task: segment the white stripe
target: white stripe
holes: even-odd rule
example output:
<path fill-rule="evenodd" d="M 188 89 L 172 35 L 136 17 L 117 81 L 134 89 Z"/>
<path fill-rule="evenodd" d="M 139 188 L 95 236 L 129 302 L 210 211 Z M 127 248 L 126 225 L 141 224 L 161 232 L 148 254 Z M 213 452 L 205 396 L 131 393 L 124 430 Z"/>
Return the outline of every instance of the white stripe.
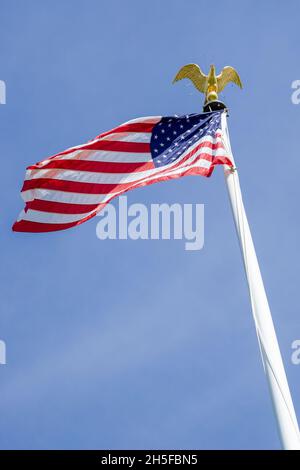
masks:
<path fill-rule="evenodd" d="M 154 124 L 158 122 L 162 119 L 162 116 L 147 116 L 149 117 L 145 117 L 137 118 L 127 121 L 123 124 L 121 125 L 125 125 L 133 123 L 154 123 Z"/>
<path fill-rule="evenodd" d="M 212 163 L 212 162 L 205 159 L 200 159 L 193 165 L 190 166 L 200 166 L 198 167 L 209 169 Z"/>
<path fill-rule="evenodd" d="M 119 194 L 118 192 L 107 194 L 88 194 L 82 193 L 66 192 L 58 190 L 39 189 L 29 190 L 22 192 L 22 196 L 26 203 L 34 199 L 38 199 L 47 201 L 67 203 L 74 204 L 99 204 L 105 202 L 111 198 Z"/>
<path fill-rule="evenodd" d="M 127 183 L 136 181 L 137 179 L 141 179 L 151 175 L 154 172 L 158 173 L 158 169 L 157 169 L 140 172 L 132 173 L 101 173 L 84 171 L 70 170 L 53 169 L 41 170 L 29 170 L 29 172 L 26 176 L 25 180 L 33 180 L 39 178 L 49 178 L 55 180 L 59 180 L 75 182 L 97 184 L 110 184 Z"/>
<path fill-rule="evenodd" d="M 151 139 L 152 133 L 148 132 L 149 133 L 143 132 L 138 133 L 130 132 L 115 132 L 113 133 L 101 138 L 101 142 L 102 140 L 109 141 L 115 141 L 139 143 L 150 143 Z"/>
<path fill-rule="evenodd" d="M 61 223 L 66 223 L 75 222 L 80 220 L 86 217 L 94 211 L 91 211 L 87 213 L 81 214 L 60 214 L 34 210 L 29 209 L 27 212 L 23 212 L 21 215 L 22 220 L 25 220 L 33 222 L 48 223 L 52 224 Z"/>
<path fill-rule="evenodd" d="M 118 162 L 137 163 L 142 163 L 152 161 L 151 153 L 143 153 L 121 152 L 110 151 L 96 150 L 80 150 L 64 155 L 59 155 L 54 158 L 50 160 L 45 160 L 40 164 L 45 165 L 51 161 L 56 160 L 67 160 L 71 159 L 78 160 L 100 161 L 107 162 L 113 162 L 120 163 Z"/>

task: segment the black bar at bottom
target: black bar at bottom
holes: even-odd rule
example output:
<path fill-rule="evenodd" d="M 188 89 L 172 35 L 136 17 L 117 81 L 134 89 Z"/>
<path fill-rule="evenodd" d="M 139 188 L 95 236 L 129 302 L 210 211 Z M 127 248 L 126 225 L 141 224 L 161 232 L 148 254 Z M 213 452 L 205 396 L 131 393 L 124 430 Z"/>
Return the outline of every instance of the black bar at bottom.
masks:
<path fill-rule="evenodd" d="M 222 450 L 218 451 L 180 450 L 85 450 L 40 450 L 36 451 L 30 450 L 2 450 L 0 453 L 0 465 L 6 463 L 11 465 L 15 463 L 23 465 L 31 463 L 40 465 L 44 463 L 48 465 L 55 464 L 68 464 L 72 463 L 82 465 L 89 468 L 105 468 L 112 465 L 120 465 L 124 468 L 130 468 L 134 469 L 146 465 L 150 467 L 154 465 L 164 466 L 173 465 L 178 465 L 197 467 L 206 464 L 216 463 L 220 465 L 220 468 L 229 463 L 239 462 L 244 465 L 247 458 L 247 464 L 257 461 L 261 463 L 265 460 L 270 465 L 271 461 L 276 459 L 276 464 L 286 463 L 287 458 L 294 458 L 293 452 L 271 451 L 232 451 L 234 450 L 226 451 Z"/>

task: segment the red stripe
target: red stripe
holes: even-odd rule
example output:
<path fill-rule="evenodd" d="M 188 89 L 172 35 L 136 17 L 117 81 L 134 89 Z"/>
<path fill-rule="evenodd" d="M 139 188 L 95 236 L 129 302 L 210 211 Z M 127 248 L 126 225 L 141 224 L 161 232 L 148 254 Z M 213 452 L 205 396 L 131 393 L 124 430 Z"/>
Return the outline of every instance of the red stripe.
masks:
<path fill-rule="evenodd" d="M 32 200 L 26 203 L 25 210 L 29 209 L 47 212 L 57 213 L 64 214 L 78 214 L 87 213 L 98 208 L 102 204 L 104 207 L 105 203 L 91 204 L 81 204 L 67 203 L 37 199 Z"/>
<path fill-rule="evenodd" d="M 124 132 L 133 133 L 151 133 L 153 129 L 153 127 L 158 123 L 130 123 L 115 128 L 107 132 L 103 133 L 96 137 L 97 138 L 102 138 L 106 136 L 111 134 Z"/>
<path fill-rule="evenodd" d="M 229 157 L 225 156 L 215 156 L 217 157 L 213 157 L 212 164 L 214 166 L 220 164 L 225 164 L 232 167 L 233 165 Z"/>
<path fill-rule="evenodd" d="M 24 220 L 20 220 L 22 221 L 15 222 L 12 228 L 13 231 L 18 232 L 29 232 L 33 233 L 46 232 L 57 231 L 62 230 L 73 227 L 77 223 L 59 224 L 47 224 L 36 222 L 32 222 Z M 84 221 L 80 221 L 81 224 Z"/>
<path fill-rule="evenodd" d="M 26 191 L 26 190 L 39 188 L 40 189 L 48 189 L 64 191 L 71 192 L 91 194 L 107 194 L 114 191 L 116 187 L 125 189 L 131 186 L 135 182 L 127 183 L 115 183 L 109 184 L 95 183 L 77 182 L 62 180 L 57 180 L 49 178 L 37 178 L 30 180 L 25 180 L 21 191 Z"/>
<path fill-rule="evenodd" d="M 142 153 L 150 153 L 150 143 L 129 142 L 125 142 L 102 140 L 93 141 L 76 147 L 73 147 L 42 160 L 38 163 L 42 163 L 46 160 L 51 160 L 71 153 L 83 150 L 107 150 L 123 152 Z"/>
<path fill-rule="evenodd" d="M 58 160 L 52 160 L 48 163 L 42 166 L 38 164 L 29 166 L 27 169 L 34 170 L 55 168 L 58 169 L 72 170 L 85 171 L 107 173 L 128 173 L 144 171 L 154 169 L 154 165 L 152 161 L 146 162 L 129 163 L 123 162 L 120 163 L 116 162 L 94 161 L 73 159 L 69 160 L 63 160 L 56 159 Z"/>
<path fill-rule="evenodd" d="M 118 141 L 101 140 L 82 146 L 79 150 L 105 150 L 117 152 L 145 153 L 150 153 L 150 144 L 148 143 L 132 142 Z"/>

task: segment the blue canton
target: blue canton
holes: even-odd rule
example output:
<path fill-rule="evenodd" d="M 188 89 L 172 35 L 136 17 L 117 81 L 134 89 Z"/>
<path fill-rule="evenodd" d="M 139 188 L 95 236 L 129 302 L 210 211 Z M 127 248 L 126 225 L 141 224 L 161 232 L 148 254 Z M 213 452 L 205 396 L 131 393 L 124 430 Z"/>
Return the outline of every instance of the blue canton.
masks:
<path fill-rule="evenodd" d="M 153 127 L 150 144 L 151 152 L 155 167 L 161 167 L 173 162 L 177 159 L 200 139 L 206 136 L 215 137 L 216 131 L 221 128 L 221 112 L 210 112 L 212 113 L 194 114 L 171 117 L 163 117 L 158 124 Z"/>

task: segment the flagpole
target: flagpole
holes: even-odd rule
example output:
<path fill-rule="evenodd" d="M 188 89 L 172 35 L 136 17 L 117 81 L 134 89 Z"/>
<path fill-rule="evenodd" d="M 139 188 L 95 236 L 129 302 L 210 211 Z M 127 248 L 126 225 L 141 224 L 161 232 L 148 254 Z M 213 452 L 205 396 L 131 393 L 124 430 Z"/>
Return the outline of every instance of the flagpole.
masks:
<path fill-rule="evenodd" d="M 243 203 L 238 174 L 237 170 L 224 165 L 224 172 L 234 220 L 242 254 L 250 296 L 252 311 L 258 339 L 262 360 L 268 383 L 283 450 L 300 450 L 300 435 L 296 416 L 284 367 L 273 322 L 258 262 L 249 226 Z M 230 143 L 227 122 L 226 112 L 222 113 L 222 125 L 224 144 L 234 164 Z"/>

